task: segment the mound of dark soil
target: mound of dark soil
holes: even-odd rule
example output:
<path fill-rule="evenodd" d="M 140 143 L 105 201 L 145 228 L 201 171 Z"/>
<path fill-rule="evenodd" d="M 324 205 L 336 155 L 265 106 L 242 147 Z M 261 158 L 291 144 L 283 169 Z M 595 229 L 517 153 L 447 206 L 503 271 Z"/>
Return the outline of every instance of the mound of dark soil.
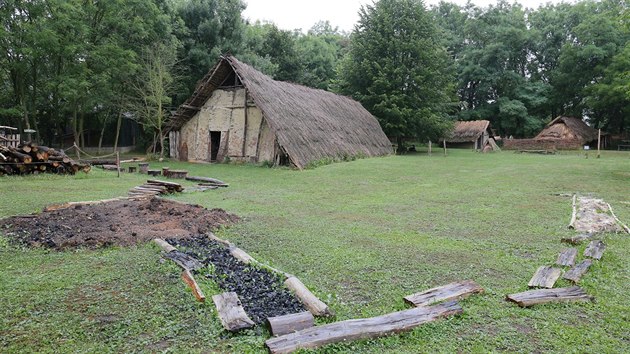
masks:
<path fill-rule="evenodd" d="M 199 206 L 185 204 L 163 199 L 154 198 L 149 200 L 123 200 L 91 205 L 79 205 L 63 209 L 25 216 L 15 216 L 0 220 L 0 233 L 19 243 L 37 247 L 38 246 L 60 249 L 79 247 L 96 248 L 111 245 L 127 246 L 148 241 L 154 238 L 187 238 L 215 230 L 221 226 L 237 222 L 240 218 L 221 209 L 209 210 Z"/>
<path fill-rule="evenodd" d="M 246 264 L 234 258 L 224 246 L 204 236 L 199 236 L 188 239 L 167 239 L 167 241 L 182 251 L 199 260 L 206 266 L 211 265 L 214 271 L 204 275 L 216 282 L 222 290 L 236 292 L 248 316 L 257 324 L 262 324 L 267 318 L 305 311 L 304 306 L 283 284 L 279 276 L 266 269 Z"/>

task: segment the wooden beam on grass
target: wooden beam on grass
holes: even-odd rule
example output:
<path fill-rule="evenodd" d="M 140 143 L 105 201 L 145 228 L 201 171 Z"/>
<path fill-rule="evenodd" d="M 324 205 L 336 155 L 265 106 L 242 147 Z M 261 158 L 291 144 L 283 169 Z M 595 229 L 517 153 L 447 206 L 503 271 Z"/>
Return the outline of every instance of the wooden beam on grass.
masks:
<path fill-rule="evenodd" d="M 630 234 L 630 228 L 622 222 L 620 221 L 622 220 L 618 219 L 613 210 L 611 205 L 608 202 L 607 204 L 608 206 L 611 214 L 613 217 L 621 226 L 626 232 L 626 233 Z"/>
<path fill-rule="evenodd" d="M 606 248 L 606 245 L 600 240 L 592 240 L 587 247 L 584 252 L 584 256 L 590 257 L 594 259 L 599 260 L 601 259 Z"/>
<path fill-rule="evenodd" d="M 472 294 L 481 293 L 485 290 L 472 280 L 466 280 L 464 281 L 451 283 L 443 286 L 437 287 L 418 293 L 410 295 L 404 297 L 404 301 L 416 307 L 427 306 L 442 301 L 460 299 L 467 297 Z"/>
<path fill-rule="evenodd" d="M 586 259 L 573 267 L 563 275 L 563 278 L 571 281 L 574 283 L 578 283 L 582 276 L 586 273 L 588 269 L 592 264 L 593 261 L 590 259 Z"/>
<path fill-rule="evenodd" d="M 561 251 L 556 261 L 556 265 L 565 266 L 574 266 L 578 251 L 576 248 L 566 248 Z"/>
<path fill-rule="evenodd" d="M 248 264 L 253 261 L 254 261 L 254 258 L 252 257 L 243 250 L 239 248 L 232 245 L 229 249 L 230 254 L 235 258 L 246 264 Z"/>
<path fill-rule="evenodd" d="M 312 314 L 307 311 L 298 313 L 268 318 L 267 319 L 273 336 L 278 336 L 296 332 L 304 329 L 309 328 L 314 326 L 314 318 Z"/>
<path fill-rule="evenodd" d="M 579 235 L 572 237 L 567 238 L 563 238 L 562 237 L 561 242 L 568 243 L 574 245 L 578 245 L 587 240 L 589 240 L 594 236 L 590 234 L 579 234 Z"/>
<path fill-rule="evenodd" d="M 173 261 L 180 266 L 183 270 L 196 270 L 200 269 L 204 267 L 200 261 L 193 257 L 185 253 L 181 252 L 177 250 L 172 251 L 167 253 L 163 256 Z"/>
<path fill-rule="evenodd" d="M 556 302 L 590 301 L 593 301 L 594 298 L 586 293 L 583 289 L 577 286 L 572 287 L 551 289 L 540 289 L 523 292 L 506 296 L 506 300 L 514 302 L 523 307 L 528 307 L 540 304 Z"/>
<path fill-rule="evenodd" d="M 215 305 L 221 322 L 224 328 L 229 331 L 237 331 L 241 329 L 249 328 L 253 327 L 255 323 L 247 316 L 236 293 L 234 292 L 228 292 L 212 296 L 213 301 Z"/>
<path fill-rule="evenodd" d="M 265 344 L 272 353 L 290 353 L 300 349 L 311 349 L 320 347 L 328 344 L 381 337 L 407 331 L 421 325 L 445 317 L 463 313 L 462 308 L 454 301 L 433 306 L 418 307 L 371 318 L 348 320 L 310 328 L 293 333 L 267 340 Z"/>
<path fill-rule="evenodd" d="M 189 270 L 184 270 L 181 275 L 184 281 L 191 289 L 196 299 L 200 302 L 205 302 L 205 296 L 197 283 L 194 278 L 192 274 Z"/>
<path fill-rule="evenodd" d="M 294 292 L 295 294 L 312 314 L 315 316 L 332 316 L 333 314 L 332 310 L 324 303 L 315 296 L 299 279 L 294 276 L 291 276 L 286 279 L 284 283 L 286 287 Z"/>
<path fill-rule="evenodd" d="M 164 252 L 168 253 L 177 249 L 164 240 L 159 238 L 157 238 L 153 240 Z"/>
<path fill-rule="evenodd" d="M 573 195 L 572 202 L 572 216 L 569 224 L 568 227 L 572 229 L 574 228 L 574 224 L 576 220 L 577 212 L 576 200 L 577 196 L 575 195 Z"/>
<path fill-rule="evenodd" d="M 553 288 L 553 286 L 561 274 L 561 269 L 555 268 L 548 266 L 540 266 L 537 270 L 527 285 L 531 288 L 532 287 Z"/>

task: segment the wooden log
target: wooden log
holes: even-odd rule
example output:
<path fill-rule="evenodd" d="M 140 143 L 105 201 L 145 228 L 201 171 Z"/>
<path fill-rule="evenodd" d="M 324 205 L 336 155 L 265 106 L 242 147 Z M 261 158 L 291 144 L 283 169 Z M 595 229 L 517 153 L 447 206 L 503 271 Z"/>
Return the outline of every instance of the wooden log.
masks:
<path fill-rule="evenodd" d="M 136 171 L 136 167 L 132 166 L 129 166 L 128 168 L 128 172 L 131 173 L 135 173 Z"/>
<path fill-rule="evenodd" d="M 46 206 L 43 210 L 44 212 L 48 212 L 56 210 L 64 209 L 72 207 L 98 204 L 130 199 L 126 197 L 118 197 L 116 198 L 106 199 L 102 200 L 90 201 L 70 202 L 59 204 L 54 204 Z"/>
<path fill-rule="evenodd" d="M 557 261 L 556 259 L 556 264 L 562 266 L 574 266 L 578 251 L 576 248 L 564 248 L 558 256 Z"/>
<path fill-rule="evenodd" d="M 410 330 L 425 323 L 431 322 L 441 318 L 462 313 L 462 308 L 455 302 L 448 302 L 433 306 L 418 307 L 371 318 L 348 320 L 305 329 L 297 332 L 274 338 L 269 339 L 265 343 L 271 353 L 290 353 L 299 349 L 311 349 L 334 343 L 381 337 Z"/>
<path fill-rule="evenodd" d="M 566 238 L 562 238 L 561 241 L 562 242 L 568 243 L 574 245 L 578 245 L 587 240 L 589 240 L 594 236 L 591 234 L 579 234 L 579 235 L 572 237 Z"/>
<path fill-rule="evenodd" d="M 485 290 L 472 280 L 466 280 L 459 282 L 455 282 L 442 286 L 433 288 L 422 292 L 409 295 L 404 297 L 404 301 L 413 306 L 419 307 L 422 306 L 427 306 L 442 301 L 466 298 L 472 294 L 481 293 Z"/>
<path fill-rule="evenodd" d="M 332 310 L 330 310 L 328 306 L 316 297 L 298 278 L 292 276 L 286 279 L 284 283 L 287 288 L 295 292 L 295 294 L 312 314 L 315 316 L 332 316 L 333 314 Z"/>
<path fill-rule="evenodd" d="M 180 266 L 183 270 L 195 270 L 203 268 L 203 264 L 198 260 L 191 256 L 185 253 L 181 252 L 177 250 L 172 251 L 167 253 L 163 256 L 170 259 Z"/>
<path fill-rule="evenodd" d="M 164 252 L 168 253 L 177 249 L 164 240 L 159 238 L 155 238 L 157 239 L 153 239 L 154 243 L 161 247 Z"/>
<path fill-rule="evenodd" d="M 162 175 L 166 177 L 169 177 L 169 172 L 170 168 L 168 167 L 162 167 Z"/>
<path fill-rule="evenodd" d="M 147 173 L 152 176 L 157 176 L 161 175 L 161 170 L 148 170 Z"/>
<path fill-rule="evenodd" d="M 592 240 L 587 247 L 584 252 L 584 256 L 594 258 L 592 259 L 600 260 L 606 248 L 606 246 L 602 241 L 598 240 Z"/>
<path fill-rule="evenodd" d="M 626 231 L 626 233 L 630 234 L 630 228 L 622 222 L 621 221 L 615 214 L 613 210 L 611 205 L 608 203 L 607 203 L 609 210 L 614 219 L 616 220 L 618 224 L 620 224 L 622 228 Z"/>
<path fill-rule="evenodd" d="M 145 174 L 149 173 L 148 172 L 149 163 L 140 163 L 138 164 L 139 168 L 139 172 Z"/>
<path fill-rule="evenodd" d="M 189 270 L 184 270 L 182 273 L 182 278 L 186 284 L 190 287 L 196 299 L 200 302 L 205 302 L 205 296 L 197 283 L 194 278 L 192 274 Z"/>
<path fill-rule="evenodd" d="M 171 170 L 167 173 L 169 173 L 167 177 L 171 178 L 182 179 L 186 178 L 188 171 L 186 170 Z"/>
<path fill-rule="evenodd" d="M 231 255 L 242 262 L 248 264 L 252 261 L 255 259 L 252 257 L 243 250 L 237 247 L 233 246 L 232 245 L 229 249 Z"/>
<path fill-rule="evenodd" d="M 534 287 L 553 288 L 553 286 L 561 274 L 561 270 L 560 269 L 547 266 L 540 266 L 537 270 L 531 279 L 528 284 L 529 287 Z"/>
<path fill-rule="evenodd" d="M 188 176 L 184 179 L 191 181 L 209 183 L 222 186 L 228 186 L 228 184 L 220 180 L 212 178 L 206 177 L 192 176 Z"/>
<path fill-rule="evenodd" d="M 506 300 L 514 302 L 523 307 L 529 307 L 537 304 L 541 304 L 553 302 L 587 301 L 593 301 L 593 297 L 585 293 L 583 289 L 577 286 L 572 286 L 574 287 L 550 289 L 542 289 L 532 290 L 506 296 Z"/>
<path fill-rule="evenodd" d="M 572 216 L 569 224 L 568 227 L 572 229 L 574 228 L 574 224 L 576 220 L 577 213 L 576 200 L 577 197 L 574 193 L 572 200 Z"/>
<path fill-rule="evenodd" d="M 209 238 L 217 242 L 229 247 L 233 246 L 233 244 L 226 240 L 224 240 L 219 238 L 211 232 L 208 232 L 207 235 Z"/>
<path fill-rule="evenodd" d="M 152 184 L 164 186 L 175 190 L 180 191 L 183 189 L 182 185 L 178 183 L 165 181 L 149 179 L 148 181 L 147 179 L 147 183 Z"/>
<path fill-rule="evenodd" d="M 254 327 L 254 322 L 248 317 L 244 310 L 236 293 L 234 292 L 227 292 L 221 294 L 212 296 L 213 301 L 217 309 L 218 315 L 223 326 L 223 327 L 229 331 L 236 331 L 242 329 Z"/>
<path fill-rule="evenodd" d="M 571 281 L 574 283 L 578 283 L 582 276 L 586 273 L 588 269 L 592 264 L 593 261 L 590 259 L 586 259 L 573 267 L 563 275 L 563 278 Z"/>
<path fill-rule="evenodd" d="M 305 311 L 299 313 L 267 318 L 270 329 L 273 336 L 278 336 L 296 332 L 314 326 L 314 317 L 309 311 Z"/>

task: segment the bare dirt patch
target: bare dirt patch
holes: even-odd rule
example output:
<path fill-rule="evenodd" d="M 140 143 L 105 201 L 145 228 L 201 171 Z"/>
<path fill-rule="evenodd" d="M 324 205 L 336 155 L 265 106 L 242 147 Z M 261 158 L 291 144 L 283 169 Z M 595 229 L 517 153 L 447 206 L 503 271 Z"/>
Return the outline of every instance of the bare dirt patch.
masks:
<path fill-rule="evenodd" d="M 96 248 L 113 245 L 128 246 L 145 242 L 154 238 L 182 239 L 205 233 L 239 221 L 238 216 L 228 213 L 221 209 L 206 209 L 201 206 L 185 204 L 165 199 L 154 198 L 147 200 L 123 200 L 91 205 L 78 205 L 63 209 L 25 216 L 15 216 L 0 220 L 0 233 L 4 234 L 17 243 L 35 247 L 46 247 L 60 250 L 79 247 Z"/>

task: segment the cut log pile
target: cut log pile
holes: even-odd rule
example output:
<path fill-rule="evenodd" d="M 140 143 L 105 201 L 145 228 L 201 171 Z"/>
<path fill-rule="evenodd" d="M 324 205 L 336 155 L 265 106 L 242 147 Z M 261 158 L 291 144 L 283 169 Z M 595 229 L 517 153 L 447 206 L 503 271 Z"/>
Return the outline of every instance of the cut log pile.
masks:
<path fill-rule="evenodd" d="M 85 164 L 74 161 L 64 153 L 48 147 L 39 145 L 32 143 L 27 143 L 19 146 L 17 148 L 11 147 L 0 146 L 0 175 L 17 175 L 47 173 L 64 174 L 74 174 L 80 171 L 89 172 L 91 168 L 90 164 Z"/>
<path fill-rule="evenodd" d="M 183 186 L 177 183 L 157 180 L 147 180 L 147 183 L 140 186 L 134 187 L 127 192 L 130 197 L 151 197 L 159 195 L 176 193 L 177 192 L 181 192 L 184 190 Z"/>

